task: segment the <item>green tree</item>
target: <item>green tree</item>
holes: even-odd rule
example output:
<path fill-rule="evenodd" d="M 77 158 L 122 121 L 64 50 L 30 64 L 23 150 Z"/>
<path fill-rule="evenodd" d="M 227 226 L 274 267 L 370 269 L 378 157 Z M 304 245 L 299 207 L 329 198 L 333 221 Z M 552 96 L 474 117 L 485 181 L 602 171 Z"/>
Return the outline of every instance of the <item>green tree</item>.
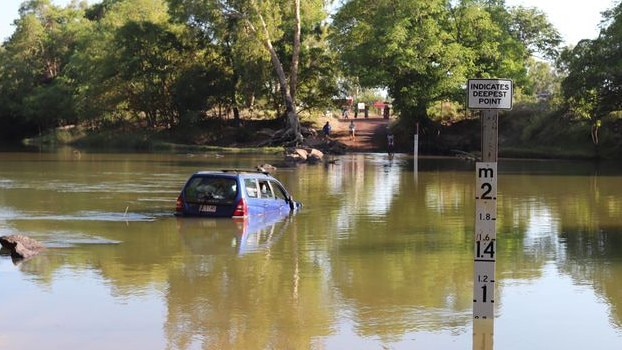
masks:
<path fill-rule="evenodd" d="M 342 56 L 344 67 L 350 75 L 356 76 L 363 87 L 387 87 L 395 107 L 406 120 L 428 123 L 427 109 L 433 101 L 445 100 L 462 101 L 464 97 L 463 87 L 468 78 L 500 77 L 512 79 L 520 86 L 526 82 L 526 59 L 537 50 L 551 52 L 559 37 L 547 21 L 537 21 L 539 27 L 527 20 L 538 12 L 515 10 L 514 14 L 506 9 L 502 0 L 464 0 L 456 2 L 415 0 L 406 2 L 359 0 L 352 0 L 345 3 L 335 15 L 333 43 Z M 547 32 L 547 40 L 539 40 L 538 35 Z"/>
<path fill-rule="evenodd" d="M 223 100 L 233 112 L 234 118 L 239 125 L 241 105 L 253 110 L 257 96 L 262 94 L 270 73 L 270 57 L 265 55 L 264 49 L 260 42 L 246 30 L 244 23 L 223 4 L 212 1 L 183 1 L 173 0 L 169 2 L 173 17 L 187 25 L 194 34 L 197 46 L 205 49 L 210 52 L 216 51 L 224 60 L 217 60 L 223 65 L 221 69 L 230 73 L 225 77 L 231 81 L 221 86 L 227 88 L 228 102 Z M 213 59 L 211 55 L 205 58 Z"/>
<path fill-rule="evenodd" d="M 303 26 L 303 46 L 301 50 L 295 98 L 298 110 L 318 108 L 325 108 L 335 96 L 339 95 L 337 78 L 340 74 L 338 62 L 338 56 L 336 52 L 332 51 L 328 43 L 329 26 L 326 24 L 318 23 L 314 26 L 310 23 L 307 25 Z M 288 47 L 285 41 L 280 47 Z M 285 51 L 282 55 L 286 55 Z"/>
<path fill-rule="evenodd" d="M 177 76 L 183 49 L 181 44 L 174 33 L 168 30 L 165 25 L 160 25 L 149 22 L 129 22 L 117 30 L 114 49 L 115 55 L 110 56 L 118 66 L 119 90 L 127 100 L 127 108 L 137 115 L 143 113 L 149 126 L 176 125 L 178 118 L 177 110 L 174 106 L 172 91 Z"/>
<path fill-rule="evenodd" d="M 600 60 L 601 54 L 603 54 L 602 42 L 597 40 L 581 40 L 574 48 L 565 50 L 560 56 L 559 65 L 562 70 L 567 74 L 562 83 L 562 91 L 568 107 L 574 114 L 580 118 L 592 119 L 598 114 L 601 107 L 602 84 L 606 69 Z"/>
<path fill-rule="evenodd" d="M 89 30 L 82 33 L 79 39 L 79 48 L 72 58 L 71 63 L 74 73 L 74 87 L 79 114 L 87 121 L 91 120 L 97 124 L 103 121 L 122 122 L 144 122 L 151 127 L 156 127 L 176 124 L 181 113 L 173 94 L 178 79 L 188 60 L 183 42 L 183 28 L 170 24 L 165 0 L 118 0 L 116 1 L 105 1 L 87 11 L 87 17 L 91 19 Z"/>
<path fill-rule="evenodd" d="M 531 57 L 527 62 L 527 78 L 530 84 L 522 90 L 531 97 L 533 100 L 539 96 L 541 98 L 550 99 L 554 96 L 559 96 L 561 79 L 558 73 L 550 63 L 545 61 L 539 60 Z"/>
<path fill-rule="evenodd" d="M 604 22 L 609 25 L 602 29 L 598 38 L 593 40 L 582 40 L 573 48 L 567 48 L 561 55 L 558 65 L 566 75 L 562 83 L 562 90 L 568 104 L 569 109 L 578 117 L 590 119 L 595 122 L 613 111 L 622 110 L 622 49 L 619 44 L 622 40 L 622 4 L 619 5 L 604 13 Z"/>
<path fill-rule="evenodd" d="M 556 60 L 559 54 L 559 47 L 562 41 L 560 33 L 549 21 L 545 13 L 538 9 L 519 6 L 510 8 L 509 12 L 510 16 L 509 31 L 512 36 L 523 44 L 529 56 L 539 56 L 546 60 L 552 61 Z"/>
<path fill-rule="evenodd" d="M 303 52 L 307 49 L 302 45 L 310 31 L 302 29 L 312 28 L 325 18 L 321 1 L 315 0 L 302 3 L 298 0 L 283 0 L 259 1 L 249 0 L 239 1 L 169 0 L 173 15 L 198 30 L 209 43 L 213 42 L 220 46 L 232 67 L 233 76 L 236 81 L 232 100 L 237 104 L 238 95 L 246 96 L 248 100 L 254 100 L 255 92 L 266 86 L 272 86 L 270 93 L 280 93 L 283 108 L 288 127 L 283 137 L 298 143 L 302 139 L 299 125 L 297 96 L 299 91 L 301 66 L 310 69 L 326 66 L 326 60 L 316 60 L 308 55 L 305 61 Z M 274 84 L 267 80 L 262 80 L 265 64 L 270 63 L 276 79 Z M 328 58 L 320 49 L 316 54 L 321 53 Z M 260 71 L 260 74 L 247 74 Z M 318 83 L 325 81 L 317 78 Z M 321 47 L 316 45 L 311 50 Z M 252 106 L 253 101 L 246 104 Z M 306 78 L 310 76 L 301 75 Z"/>
<path fill-rule="evenodd" d="M 230 93 L 235 89 L 231 86 L 236 81 L 223 56 L 218 53 L 218 50 L 202 49 L 197 48 L 191 56 L 197 59 L 186 63 L 186 67 L 182 69 L 173 89 L 174 103 L 177 108 L 181 123 L 193 126 L 199 117 L 206 111 L 222 106 L 226 109 L 231 106 Z"/>
<path fill-rule="evenodd" d="M 0 91 L 3 117 L 18 124 L 7 123 L 6 130 L 23 125 L 35 125 L 40 131 L 47 128 L 74 122 L 76 118 L 74 111 L 70 85 L 70 81 L 65 76 L 70 58 L 76 48 L 76 38 L 83 25 L 81 9 L 70 7 L 64 9 L 53 5 L 49 0 L 33 0 L 22 3 L 19 12 L 20 17 L 15 21 L 16 31 L 4 44 L 0 56 Z"/>

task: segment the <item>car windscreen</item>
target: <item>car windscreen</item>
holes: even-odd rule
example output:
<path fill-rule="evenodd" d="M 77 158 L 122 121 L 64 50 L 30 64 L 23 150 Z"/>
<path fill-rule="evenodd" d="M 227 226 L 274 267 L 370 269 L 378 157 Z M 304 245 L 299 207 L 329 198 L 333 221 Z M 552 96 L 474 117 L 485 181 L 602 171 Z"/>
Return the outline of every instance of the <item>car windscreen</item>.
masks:
<path fill-rule="evenodd" d="M 188 202 L 209 203 L 221 203 L 225 204 L 233 203 L 237 195 L 237 181 L 233 178 L 209 176 L 196 176 L 189 181 L 184 191 L 185 197 Z"/>

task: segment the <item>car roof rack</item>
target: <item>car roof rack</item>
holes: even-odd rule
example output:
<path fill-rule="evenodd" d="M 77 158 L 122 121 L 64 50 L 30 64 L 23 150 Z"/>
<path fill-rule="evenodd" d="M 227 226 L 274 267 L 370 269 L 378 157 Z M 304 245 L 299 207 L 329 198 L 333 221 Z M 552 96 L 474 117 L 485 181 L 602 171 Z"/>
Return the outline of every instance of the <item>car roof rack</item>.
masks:
<path fill-rule="evenodd" d="M 265 175 L 269 175 L 271 174 L 267 171 L 262 169 L 256 168 L 254 169 L 221 169 L 222 172 L 226 172 L 245 173 L 261 173 Z"/>

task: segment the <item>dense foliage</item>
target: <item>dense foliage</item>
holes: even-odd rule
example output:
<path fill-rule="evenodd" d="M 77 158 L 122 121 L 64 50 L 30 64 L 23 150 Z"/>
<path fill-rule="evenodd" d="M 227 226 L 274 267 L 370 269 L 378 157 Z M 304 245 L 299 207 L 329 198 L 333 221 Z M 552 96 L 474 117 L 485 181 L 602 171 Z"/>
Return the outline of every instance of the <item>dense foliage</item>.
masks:
<path fill-rule="evenodd" d="M 374 84 L 387 87 L 401 117 L 424 123 L 428 118 L 427 110 L 431 103 L 442 100 L 462 101 L 465 95 L 464 84 L 470 78 L 512 78 L 518 89 L 533 91 L 533 84 L 528 80 L 526 61 L 537 51 L 552 57 L 561 40 L 558 33 L 545 19 L 541 12 L 519 8 L 507 9 L 502 1 L 491 1 L 465 0 L 454 2 L 441 0 L 419 1 L 353 0 L 345 3 L 335 15 L 333 37 L 333 42 L 341 56 L 345 72 L 358 77 L 365 86 Z"/>
<path fill-rule="evenodd" d="M 259 117 L 278 120 L 297 131 L 299 115 L 304 111 L 318 113 L 351 95 L 365 96 L 361 91 L 385 91 L 401 121 L 406 125 L 464 117 L 464 85 L 469 78 L 504 78 L 514 80 L 515 102 L 548 101 L 549 106 L 561 106 L 567 115 L 593 123 L 592 138 L 596 144 L 602 119 L 616 118 L 621 106 L 619 42 L 622 35 L 620 5 L 607 12 L 601 34 L 596 40 L 585 40 L 558 55 L 561 37 L 542 12 L 534 8 L 508 7 L 503 0 L 422 0 L 400 1 L 378 0 L 348 0 L 337 3 L 319 0 L 104 0 L 92 5 L 79 1 L 65 7 L 56 6 L 49 0 L 27 0 L 21 5 L 14 33 L 0 47 L 0 121 L 3 138 L 20 138 L 60 126 L 80 125 L 91 130 L 136 130 L 213 129 L 225 119 L 240 125 L 240 120 Z M 557 59 L 557 73 L 547 63 Z M 556 93 L 563 78 L 562 100 Z"/>
<path fill-rule="evenodd" d="M 227 119 L 231 114 L 238 120 L 240 107 L 253 115 L 279 117 L 291 112 L 295 117 L 300 110 L 325 106 L 337 93 L 335 54 L 328 49 L 326 23 L 327 15 L 320 1 L 299 3 L 297 15 L 292 1 L 263 2 L 258 7 L 255 1 L 225 1 L 105 0 L 89 7 L 86 3 L 75 3 L 65 8 L 53 5 L 50 0 L 30 0 L 22 3 L 15 33 L 3 44 L 0 54 L 0 121 L 6 134 L 21 137 L 54 127 L 79 123 L 94 129 L 126 128 L 157 129 L 210 124 L 209 120 Z M 292 66 L 286 74 L 283 68 L 288 61 Z M 283 90 L 289 95 L 289 102 L 283 99 Z M 299 27 L 298 34 L 291 27 Z M 269 44 L 273 53 L 265 49 Z M 277 69 L 283 74 L 274 74 Z"/>
<path fill-rule="evenodd" d="M 622 37 L 622 3 L 615 8 L 605 13 L 604 23 L 609 24 L 601 30 L 599 37 L 593 40 L 583 40 L 574 47 L 566 49 L 562 54 L 559 63 L 560 67 L 566 72 L 567 76 L 563 83 L 563 93 L 568 102 L 570 108 L 576 116 L 591 119 L 599 119 L 613 112 L 620 111 L 622 104 L 622 48 L 620 44 Z"/>

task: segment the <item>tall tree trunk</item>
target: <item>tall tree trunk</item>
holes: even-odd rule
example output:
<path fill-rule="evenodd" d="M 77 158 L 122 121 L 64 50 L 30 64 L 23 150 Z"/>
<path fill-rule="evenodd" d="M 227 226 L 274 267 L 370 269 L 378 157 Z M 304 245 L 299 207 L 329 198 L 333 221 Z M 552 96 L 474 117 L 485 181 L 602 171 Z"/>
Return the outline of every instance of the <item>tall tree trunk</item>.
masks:
<path fill-rule="evenodd" d="M 232 88 L 230 94 L 230 102 L 232 109 L 233 113 L 234 123 L 237 128 L 241 127 L 241 122 L 239 109 L 238 102 L 238 97 L 237 86 L 240 79 L 240 75 L 234 63 L 231 42 L 228 37 L 225 43 L 225 58 L 230 67 L 233 67 L 233 81 Z"/>
<path fill-rule="evenodd" d="M 263 17 L 255 4 L 255 9 L 262 26 L 263 36 L 263 44 L 270 53 L 272 63 L 276 73 L 283 98 L 285 103 L 288 128 L 287 134 L 291 134 L 292 138 L 295 143 L 299 143 L 303 141 L 302 135 L 300 131 L 300 125 L 298 116 L 295 109 L 295 105 L 289 88 L 283 66 L 272 44 L 269 32 Z M 250 22 L 247 23 L 251 26 L 251 30 L 256 31 Z M 297 7 L 299 11 L 299 0 L 296 0 Z"/>
<path fill-rule="evenodd" d="M 295 0 L 295 20 L 294 37 L 292 57 L 290 76 L 290 94 L 292 98 L 292 101 L 296 101 L 297 86 L 298 78 L 298 74 L 299 59 L 301 48 L 301 30 L 300 7 L 300 0 Z"/>

